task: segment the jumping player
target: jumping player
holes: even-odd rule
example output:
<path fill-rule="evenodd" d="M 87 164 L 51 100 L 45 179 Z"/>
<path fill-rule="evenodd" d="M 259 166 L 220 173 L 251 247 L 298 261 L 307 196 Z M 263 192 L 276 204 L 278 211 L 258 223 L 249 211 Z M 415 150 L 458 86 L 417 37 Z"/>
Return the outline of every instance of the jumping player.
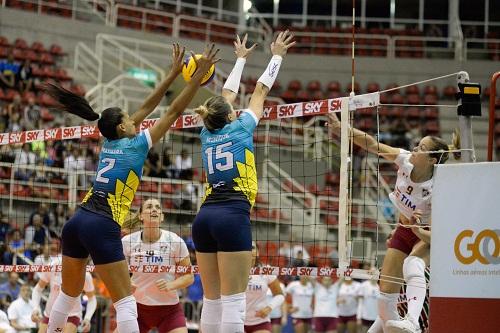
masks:
<path fill-rule="evenodd" d="M 136 128 L 158 105 L 170 85 L 182 70 L 184 51 L 176 43 L 173 50 L 173 64 L 169 74 L 145 101 L 140 110 L 130 116 L 118 108 L 106 108 L 100 115 L 94 112 L 85 99 L 55 85 L 49 85 L 46 91 L 59 103 L 60 108 L 88 120 L 98 120 L 98 128 L 105 139 L 101 149 L 94 185 L 87 194 L 77 212 L 64 226 L 62 233 L 63 258 L 62 263 L 62 289 L 52 308 L 49 319 L 49 333 L 57 333 L 62 331 L 70 310 L 77 303 L 84 284 L 86 266 L 89 254 L 95 265 L 95 270 L 104 282 L 109 291 L 117 313 L 116 318 L 119 333 L 134 333 L 139 332 L 136 303 L 131 291 L 128 267 L 124 256 L 120 234 L 120 227 L 128 213 L 141 178 L 143 165 L 149 149 L 162 138 L 185 109 L 199 88 L 202 77 L 216 61 L 215 57 L 218 51 L 214 51 L 214 45 L 207 46 L 201 58 L 196 60 L 197 69 L 191 80 L 176 99 L 171 104 L 169 109 L 151 129 L 136 134 Z"/>
<path fill-rule="evenodd" d="M 270 45 L 273 56 L 266 70 L 259 79 L 246 110 L 238 117 L 232 106 L 237 94 L 245 59 L 253 48 L 247 49 L 244 44 L 236 42 L 236 53 L 238 59 L 234 68 L 225 83 L 222 95 L 210 98 L 201 106 L 195 110 L 202 118 L 204 125 L 200 134 L 204 170 L 207 174 L 207 186 L 203 203 L 193 223 L 192 234 L 197 254 L 197 261 L 204 291 L 204 299 L 200 322 L 203 333 L 231 333 L 244 331 L 245 312 L 246 302 L 245 297 L 252 257 L 251 253 L 252 245 L 250 219 L 250 210 L 254 203 L 258 188 L 253 146 L 253 133 L 263 113 L 264 101 L 276 78 L 283 58 L 293 43 L 291 34 L 287 31 L 279 33 L 276 41 Z"/>

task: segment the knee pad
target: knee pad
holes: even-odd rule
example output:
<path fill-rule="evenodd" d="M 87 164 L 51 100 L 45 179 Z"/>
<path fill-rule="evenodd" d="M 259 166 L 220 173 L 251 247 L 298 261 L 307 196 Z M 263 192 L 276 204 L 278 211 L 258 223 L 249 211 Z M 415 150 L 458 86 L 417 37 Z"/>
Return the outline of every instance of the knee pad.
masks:
<path fill-rule="evenodd" d="M 241 293 L 225 296 L 221 296 L 222 306 L 222 323 L 244 324 L 246 311 L 246 293 Z"/>
<path fill-rule="evenodd" d="M 397 293 L 388 294 L 386 293 L 380 293 L 378 300 L 378 309 L 380 318 L 384 321 L 391 320 L 399 320 L 399 315 L 397 309 L 398 300 L 401 294 Z"/>
<path fill-rule="evenodd" d="M 211 300 L 204 297 L 203 300 L 203 305 L 201 313 L 200 321 L 207 324 L 220 324 L 222 315 L 222 306 L 221 299 Z"/>
<path fill-rule="evenodd" d="M 114 305 L 116 312 L 116 322 L 136 321 L 138 316 L 137 309 L 136 299 L 132 296 L 127 296 L 114 303 Z"/>
<path fill-rule="evenodd" d="M 425 261 L 419 257 L 413 256 L 409 256 L 404 260 L 403 267 L 403 275 L 406 282 L 413 278 L 422 278 L 425 282 Z"/>

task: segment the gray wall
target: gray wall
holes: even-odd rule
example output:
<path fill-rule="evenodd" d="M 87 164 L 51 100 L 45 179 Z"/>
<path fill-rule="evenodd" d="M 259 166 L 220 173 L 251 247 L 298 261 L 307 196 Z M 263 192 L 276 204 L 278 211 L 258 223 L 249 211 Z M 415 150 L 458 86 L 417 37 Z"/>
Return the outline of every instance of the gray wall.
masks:
<path fill-rule="evenodd" d="M 0 12 L 0 34 L 5 36 L 12 40 L 18 37 L 24 38 L 29 42 L 36 40 L 42 41 L 46 45 L 60 43 L 71 56 L 77 42 L 82 41 L 93 47 L 97 33 L 105 33 L 144 39 L 160 42 L 169 43 L 173 41 L 172 37 L 157 34 L 145 33 L 133 30 L 108 27 L 100 24 L 77 21 L 46 15 L 39 15 L 7 8 L 3 8 Z M 376 81 L 383 85 L 392 82 L 403 84 L 414 82 L 462 70 L 468 70 L 472 80 L 483 84 L 487 84 L 492 73 L 498 70 L 498 64 L 492 61 L 470 61 L 462 63 L 451 60 L 429 59 L 399 59 L 361 58 L 357 57 L 356 62 L 356 79 L 364 86 L 371 81 Z M 280 79 L 283 83 L 293 79 L 299 79 L 306 82 L 316 78 L 324 83 L 337 79 L 344 87 L 350 82 L 351 64 L 349 57 L 304 55 L 290 54 L 287 58 L 280 72 Z M 259 76 L 267 62 L 269 55 L 259 50 L 249 60 L 245 71 L 245 75 Z M 230 71 L 233 61 L 234 54 L 231 46 L 221 46 L 221 56 L 223 60 L 219 65 L 223 70 Z M 201 50 L 203 46 L 202 42 L 190 40 L 182 40 L 188 49 Z M 435 82 L 440 86 L 454 83 L 454 78 L 447 80 L 442 80 Z M 68 66 L 74 61 L 70 55 Z"/>

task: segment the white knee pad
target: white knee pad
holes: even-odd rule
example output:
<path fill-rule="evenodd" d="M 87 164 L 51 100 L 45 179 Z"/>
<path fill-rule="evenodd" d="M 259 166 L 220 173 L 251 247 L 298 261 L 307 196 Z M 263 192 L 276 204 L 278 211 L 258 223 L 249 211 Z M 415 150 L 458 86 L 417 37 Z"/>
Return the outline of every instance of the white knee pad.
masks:
<path fill-rule="evenodd" d="M 114 303 L 114 305 L 116 312 L 116 319 L 117 323 L 131 321 L 136 321 L 138 316 L 137 309 L 136 299 L 132 296 L 127 296 Z"/>
<path fill-rule="evenodd" d="M 203 300 L 203 305 L 201 313 L 200 322 L 211 325 L 220 324 L 222 315 L 222 306 L 221 299 L 211 300 L 204 297 Z"/>
<path fill-rule="evenodd" d="M 423 279 L 425 283 L 425 261 L 419 257 L 413 256 L 409 256 L 404 260 L 403 267 L 403 275 L 406 282 L 412 279 Z"/>
<path fill-rule="evenodd" d="M 246 307 L 246 293 L 241 293 L 225 296 L 221 296 L 222 306 L 222 323 L 240 324 L 244 324 L 245 319 Z"/>
<path fill-rule="evenodd" d="M 397 309 L 398 300 L 400 296 L 399 292 L 390 294 L 386 293 L 380 293 L 378 300 L 378 310 L 380 318 L 384 321 L 391 320 L 399 320 L 399 315 Z"/>

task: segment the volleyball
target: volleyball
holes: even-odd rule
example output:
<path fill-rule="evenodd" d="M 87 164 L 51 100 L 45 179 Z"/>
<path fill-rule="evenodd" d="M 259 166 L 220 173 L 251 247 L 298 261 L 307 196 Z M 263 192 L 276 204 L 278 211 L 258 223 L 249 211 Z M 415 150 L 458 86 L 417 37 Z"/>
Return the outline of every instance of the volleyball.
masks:
<path fill-rule="evenodd" d="M 192 76 L 195 72 L 197 67 L 196 63 L 192 57 L 193 56 L 187 56 L 183 66 L 182 73 L 183 77 L 186 82 L 190 82 Z M 201 86 L 208 84 L 213 78 L 215 74 L 215 65 L 212 65 L 203 78 L 201 82 Z M 195 55 L 196 58 L 197 59 L 201 58 L 202 54 L 199 54 Z"/>

